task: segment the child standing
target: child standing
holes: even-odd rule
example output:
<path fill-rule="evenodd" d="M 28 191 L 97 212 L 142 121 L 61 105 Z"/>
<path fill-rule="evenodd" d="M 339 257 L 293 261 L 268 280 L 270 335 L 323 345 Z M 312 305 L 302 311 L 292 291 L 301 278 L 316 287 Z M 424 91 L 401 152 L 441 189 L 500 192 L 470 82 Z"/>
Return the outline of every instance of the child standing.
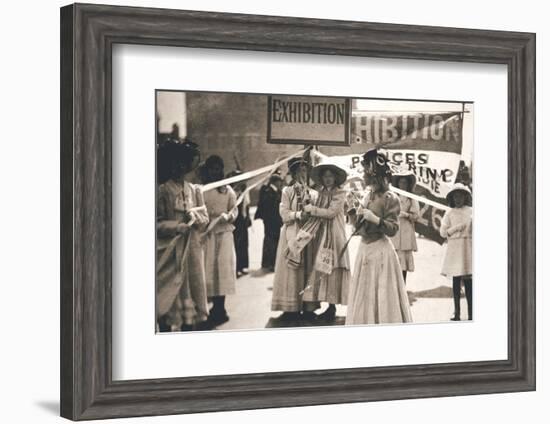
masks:
<path fill-rule="evenodd" d="M 414 264 L 413 251 L 416 252 L 417 248 L 415 228 L 415 223 L 419 217 L 419 204 L 417 200 L 402 195 L 398 195 L 400 204 L 399 223 L 399 228 L 397 232 L 391 239 L 398 256 L 403 275 L 403 279 L 406 283 L 407 272 L 414 272 Z M 392 185 L 404 191 L 412 193 L 416 182 L 416 177 L 412 171 L 406 171 L 392 176 Z"/>
<path fill-rule="evenodd" d="M 452 277 L 453 286 L 454 308 L 454 314 L 451 320 L 456 321 L 460 321 L 460 302 L 461 282 L 463 282 L 467 301 L 468 313 L 468 320 L 472 320 L 472 211 L 471 204 L 472 198 L 470 188 L 460 183 L 456 183 L 446 196 L 449 206 L 452 208 L 446 212 L 442 220 L 440 231 L 441 236 L 447 238 L 447 248 L 443 264 L 441 273 L 448 277 Z"/>

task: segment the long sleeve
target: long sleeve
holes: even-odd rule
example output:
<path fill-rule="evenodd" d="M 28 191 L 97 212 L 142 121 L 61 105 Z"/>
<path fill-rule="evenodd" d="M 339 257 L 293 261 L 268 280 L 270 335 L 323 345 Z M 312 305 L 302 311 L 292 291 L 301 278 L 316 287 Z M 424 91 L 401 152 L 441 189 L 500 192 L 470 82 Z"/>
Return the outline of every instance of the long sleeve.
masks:
<path fill-rule="evenodd" d="M 204 196 L 200 187 L 196 186 L 195 189 L 195 198 L 197 207 L 204 207 L 203 209 L 194 212 L 196 219 L 196 223 L 194 224 L 201 232 L 205 229 L 209 221 L 208 213 L 206 207 L 205 207 Z"/>
<path fill-rule="evenodd" d="M 264 218 L 265 198 L 266 195 L 265 190 L 265 186 L 262 186 L 259 192 L 259 198 L 256 211 L 255 214 L 254 219 L 262 219 Z"/>
<path fill-rule="evenodd" d="M 289 197 L 289 190 L 285 188 L 282 192 L 281 201 L 279 206 L 279 210 L 282 220 L 284 224 L 288 224 L 296 220 L 296 212 L 291 210 L 291 201 Z"/>
<path fill-rule="evenodd" d="M 442 221 L 441 220 L 440 233 L 441 237 L 447 238 L 451 235 L 448 231 L 450 227 L 450 215 L 448 210 L 444 215 Z"/>
<path fill-rule="evenodd" d="M 334 219 L 339 213 L 343 213 L 344 211 L 345 196 L 340 193 L 334 197 L 333 197 L 328 208 L 314 207 L 312 208 L 311 213 L 312 216 L 319 217 L 325 219 Z"/>
<path fill-rule="evenodd" d="M 236 219 L 238 215 L 238 208 L 234 206 L 236 206 L 236 201 L 237 199 L 236 194 L 233 189 L 229 187 L 228 190 L 229 195 L 228 200 L 228 213 L 230 217 L 228 221 L 229 223 L 233 223 Z"/>
<path fill-rule="evenodd" d="M 386 194 L 385 205 L 379 226 L 383 233 L 391 237 L 395 235 L 399 228 L 399 223 L 400 203 L 398 198 L 395 194 L 388 192 Z"/>
<path fill-rule="evenodd" d="M 164 186 L 160 186 L 159 188 L 157 200 L 157 235 L 162 238 L 174 237 L 177 233 L 176 229 L 180 221 L 171 219 L 167 219 L 169 215 L 167 202 L 169 201 L 169 196 L 166 191 Z"/>
<path fill-rule="evenodd" d="M 411 204 L 409 212 L 409 219 L 412 221 L 416 221 L 419 219 L 420 213 L 420 209 L 418 201 L 414 199 L 411 199 Z"/>

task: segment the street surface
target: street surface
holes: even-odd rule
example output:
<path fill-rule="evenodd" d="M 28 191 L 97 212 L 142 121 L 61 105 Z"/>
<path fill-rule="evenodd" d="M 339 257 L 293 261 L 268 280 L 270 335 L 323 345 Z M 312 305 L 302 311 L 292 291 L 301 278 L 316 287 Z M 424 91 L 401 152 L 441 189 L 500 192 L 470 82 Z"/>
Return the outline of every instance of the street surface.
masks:
<path fill-rule="evenodd" d="M 230 320 L 216 329 L 221 330 L 235 330 L 320 325 L 306 322 L 297 322 L 285 323 L 276 319 L 282 312 L 271 310 L 272 283 L 274 274 L 261 269 L 261 257 L 263 238 L 263 222 L 259 220 L 253 220 L 253 224 L 249 231 L 249 249 L 250 265 L 249 274 L 238 278 L 235 295 L 228 296 L 226 300 L 226 307 Z M 448 322 L 454 311 L 452 297 L 451 280 L 441 275 L 440 270 L 444 252 L 444 247 L 435 242 L 425 238 L 417 237 L 418 250 L 415 254 L 415 272 L 409 272 L 407 278 L 407 287 L 414 323 Z M 350 257 L 353 271 L 355 257 L 360 241 L 360 237 L 354 237 L 349 246 Z M 347 307 L 339 305 L 337 309 L 337 320 L 329 325 L 343 325 Z M 467 308 L 466 301 L 463 295 L 461 302 L 461 320 L 467 320 Z M 322 304 L 317 313 L 322 312 L 328 304 Z M 254 216 L 255 208 L 251 208 L 250 215 Z M 350 231 L 351 227 L 346 228 Z"/>

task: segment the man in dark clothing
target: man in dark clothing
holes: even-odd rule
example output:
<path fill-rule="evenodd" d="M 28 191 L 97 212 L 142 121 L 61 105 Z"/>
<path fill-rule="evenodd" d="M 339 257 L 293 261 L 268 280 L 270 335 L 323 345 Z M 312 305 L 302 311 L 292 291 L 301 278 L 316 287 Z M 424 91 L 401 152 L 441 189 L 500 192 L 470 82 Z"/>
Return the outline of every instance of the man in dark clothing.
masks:
<path fill-rule="evenodd" d="M 249 244 L 248 229 L 251 225 L 249 210 L 250 199 L 247 192 L 243 197 L 243 201 L 239 204 L 237 217 L 233 223 L 235 228 L 233 232 L 234 238 L 234 243 L 236 255 L 236 264 L 237 278 L 242 276 L 248 274 L 249 262 Z M 247 186 L 245 182 L 241 181 L 231 185 L 234 190 L 237 198 L 238 199 L 245 191 Z M 230 178 L 242 174 L 241 170 L 238 169 L 227 174 L 226 178 Z"/>
<path fill-rule="evenodd" d="M 279 173 L 277 172 L 270 177 L 269 182 L 260 189 L 259 199 L 255 219 L 262 219 L 264 224 L 264 236 L 262 256 L 262 268 L 266 269 L 271 272 L 274 271 L 277 249 L 282 221 L 279 211 L 279 206 L 281 201 L 282 179 Z"/>

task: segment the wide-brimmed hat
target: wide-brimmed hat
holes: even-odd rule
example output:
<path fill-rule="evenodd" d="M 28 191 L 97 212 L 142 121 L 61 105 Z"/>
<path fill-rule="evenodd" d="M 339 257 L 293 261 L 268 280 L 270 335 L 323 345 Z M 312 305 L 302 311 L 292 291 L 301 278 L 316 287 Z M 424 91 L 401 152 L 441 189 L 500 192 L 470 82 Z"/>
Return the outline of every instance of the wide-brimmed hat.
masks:
<path fill-rule="evenodd" d="M 408 190 L 411 191 L 413 190 L 416 184 L 417 179 L 416 176 L 413 171 L 409 170 L 400 170 L 392 175 L 392 185 L 397 188 L 399 188 L 398 183 L 401 178 L 405 178 L 408 182 Z"/>
<path fill-rule="evenodd" d="M 448 204 L 452 207 L 454 207 L 454 203 L 452 195 L 455 192 L 461 191 L 465 193 L 466 197 L 466 204 L 471 205 L 471 201 L 472 195 L 471 191 L 468 186 L 465 185 L 461 183 L 455 183 L 451 189 L 447 194 L 446 197 Z"/>
<path fill-rule="evenodd" d="M 157 147 L 157 171 L 159 175 L 159 180 L 165 180 L 172 177 L 180 172 L 188 173 L 196 169 L 200 162 L 200 151 L 197 144 L 189 140 L 183 140 L 170 139 Z"/>
<path fill-rule="evenodd" d="M 297 167 L 301 165 L 306 165 L 309 163 L 302 157 L 297 157 L 290 159 L 288 162 L 288 169 L 290 173 L 294 172 Z"/>
<path fill-rule="evenodd" d="M 339 166 L 335 164 L 327 163 L 322 163 L 312 168 L 311 173 L 311 178 L 316 184 L 323 185 L 322 180 L 322 176 L 325 170 L 331 170 L 335 177 L 335 184 L 338 186 L 342 185 L 347 179 L 347 173 L 344 169 Z"/>

